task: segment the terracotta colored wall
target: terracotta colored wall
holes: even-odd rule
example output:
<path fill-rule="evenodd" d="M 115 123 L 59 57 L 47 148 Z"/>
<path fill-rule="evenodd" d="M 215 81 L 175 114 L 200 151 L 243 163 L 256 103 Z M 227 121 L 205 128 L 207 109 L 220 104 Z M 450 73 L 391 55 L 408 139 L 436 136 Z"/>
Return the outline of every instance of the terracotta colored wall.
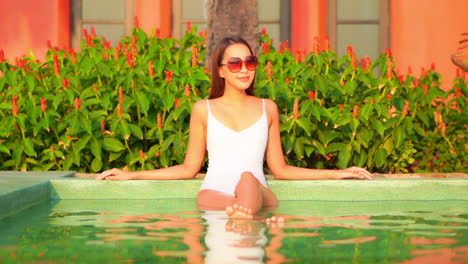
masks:
<path fill-rule="evenodd" d="M 440 72 L 445 79 L 445 83 L 444 88 L 450 88 L 452 79 L 455 76 L 456 68 L 452 63 L 449 55 L 454 52 L 458 45 L 462 32 L 468 32 L 468 1 L 464 0 L 392 0 L 391 3 L 391 46 L 396 63 L 402 73 L 406 73 L 409 65 L 411 66 L 415 75 L 419 76 L 421 67 L 430 68 L 431 63 L 435 63 L 436 71 Z"/>
<path fill-rule="evenodd" d="M 153 30 L 160 29 L 160 37 L 167 37 L 171 35 L 171 1 L 165 0 L 135 0 L 135 15 L 138 16 L 140 26 L 143 30 L 149 34 Z"/>
<path fill-rule="evenodd" d="M 47 41 L 50 40 L 53 46 L 69 47 L 70 43 L 69 17 L 70 11 L 69 0 L 35 0 L 31 1 L 25 0 L 0 0 L 0 49 L 4 49 L 5 57 L 12 60 L 20 56 L 29 54 L 29 50 L 32 49 L 37 59 L 44 59 L 47 48 Z"/>
<path fill-rule="evenodd" d="M 292 0 L 291 5 L 291 31 L 292 29 L 291 36 L 292 46 L 293 50 L 299 49 L 303 49 L 307 51 L 312 51 L 314 37 L 318 36 L 321 42 L 327 34 L 327 0 Z"/>

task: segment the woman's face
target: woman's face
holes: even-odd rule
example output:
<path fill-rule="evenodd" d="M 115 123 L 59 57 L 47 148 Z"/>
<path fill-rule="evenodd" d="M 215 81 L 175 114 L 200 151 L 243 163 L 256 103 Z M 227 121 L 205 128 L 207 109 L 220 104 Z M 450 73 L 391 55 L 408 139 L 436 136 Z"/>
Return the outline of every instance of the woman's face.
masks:
<path fill-rule="evenodd" d="M 226 49 L 222 60 L 221 61 L 222 66 L 219 67 L 219 76 L 224 78 L 226 88 L 231 87 L 237 89 L 245 90 L 249 88 L 254 79 L 255 75 L 255 70 L 251 70 L 247 69 L 245 61 L 246 59 L 250 60 L 253 58 L 247 58 L 253 54 L 251 54 L 249 48 L 243 44 L 233 44 Z M 228 65 L 229 61 L 236 61 L 235 57 L 236 58 L 240 58 L 242 61 L 240 70 L 237 72 L 230 70 Z"/>

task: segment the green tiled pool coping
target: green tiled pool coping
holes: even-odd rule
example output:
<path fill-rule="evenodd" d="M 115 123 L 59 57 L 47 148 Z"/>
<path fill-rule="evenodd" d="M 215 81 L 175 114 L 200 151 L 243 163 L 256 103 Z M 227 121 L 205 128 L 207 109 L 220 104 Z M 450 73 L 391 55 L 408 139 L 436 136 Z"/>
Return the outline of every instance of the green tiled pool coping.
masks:
<path fill-rule="evenodd" d="M 90 200 L 105 199 L 109 200 L 124 199 L 162 199 L 195 198 L 203 179 L 183 180 L 117 181 L 97 181 L 91 178 L 82 178 L 72 177 L 74 172 L 0 172 L 0 219 L 16 213 L 35 205 L 51 199 L 62 200 Z M 267 179 L 270 187 L 280 200 L 351 201 L 409 201 L 468 200 L 468 178 L 446 178 L 442 179 L 426 178 L 380 178 L 369 181 L 357 180 L 302 180 L 286 181 Z"/>

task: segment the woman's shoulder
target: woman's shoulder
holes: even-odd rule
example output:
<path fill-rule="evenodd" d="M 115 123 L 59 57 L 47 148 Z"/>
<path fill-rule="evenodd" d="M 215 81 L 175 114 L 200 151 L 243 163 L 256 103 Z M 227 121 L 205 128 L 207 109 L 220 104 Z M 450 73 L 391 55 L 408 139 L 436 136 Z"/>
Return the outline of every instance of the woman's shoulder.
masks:
<path fill-rule="evenodd" d="M 277 109 L 277 104 L 275 103 L 276 102 L 270 99 L 266 98 L 264 99 L 263 99 L 265 103 L 266 108 L 268 112 L 275 111 L 275 112 L 279 111 Z"/>
<path fill-rule="evenodd" d="M 196 113 L 199 114 L 203 114 L 207 112 L 207 101 L 209 100 L 202 100 L 195 102 L 192 107 L 192 114 Z"/>

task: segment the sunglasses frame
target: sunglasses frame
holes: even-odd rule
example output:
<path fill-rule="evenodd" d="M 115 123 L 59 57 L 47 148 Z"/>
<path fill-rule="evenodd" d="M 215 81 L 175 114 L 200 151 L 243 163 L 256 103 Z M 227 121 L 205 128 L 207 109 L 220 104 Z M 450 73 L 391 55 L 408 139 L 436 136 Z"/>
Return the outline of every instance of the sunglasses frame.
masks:
<path fill-rule="evenodd" d="M 219 64 L 219 66 L 224 66 L 226 65 L 229 71 L 233 73 L 237 73 L 241 71 L 243 65 L 245 65 L 246 69 L 250 71 L 255 71 L 257 67 L 258 63 L 258 57 L 254 55 L 249 55 L 251 56 L 247 56 L 244 61 L 239 57 L 231 57 L 229 58 L 227 63 L 223 64 Z M 253 62 L 247 60 L 251 58 L 253 58 Z M 240 61 L 240 64 L 236 64 L 239 63 Z M 234 60 L 236 61 L 231 61 Z M 253 68 L 252 66 L 253 63 Z"/>

